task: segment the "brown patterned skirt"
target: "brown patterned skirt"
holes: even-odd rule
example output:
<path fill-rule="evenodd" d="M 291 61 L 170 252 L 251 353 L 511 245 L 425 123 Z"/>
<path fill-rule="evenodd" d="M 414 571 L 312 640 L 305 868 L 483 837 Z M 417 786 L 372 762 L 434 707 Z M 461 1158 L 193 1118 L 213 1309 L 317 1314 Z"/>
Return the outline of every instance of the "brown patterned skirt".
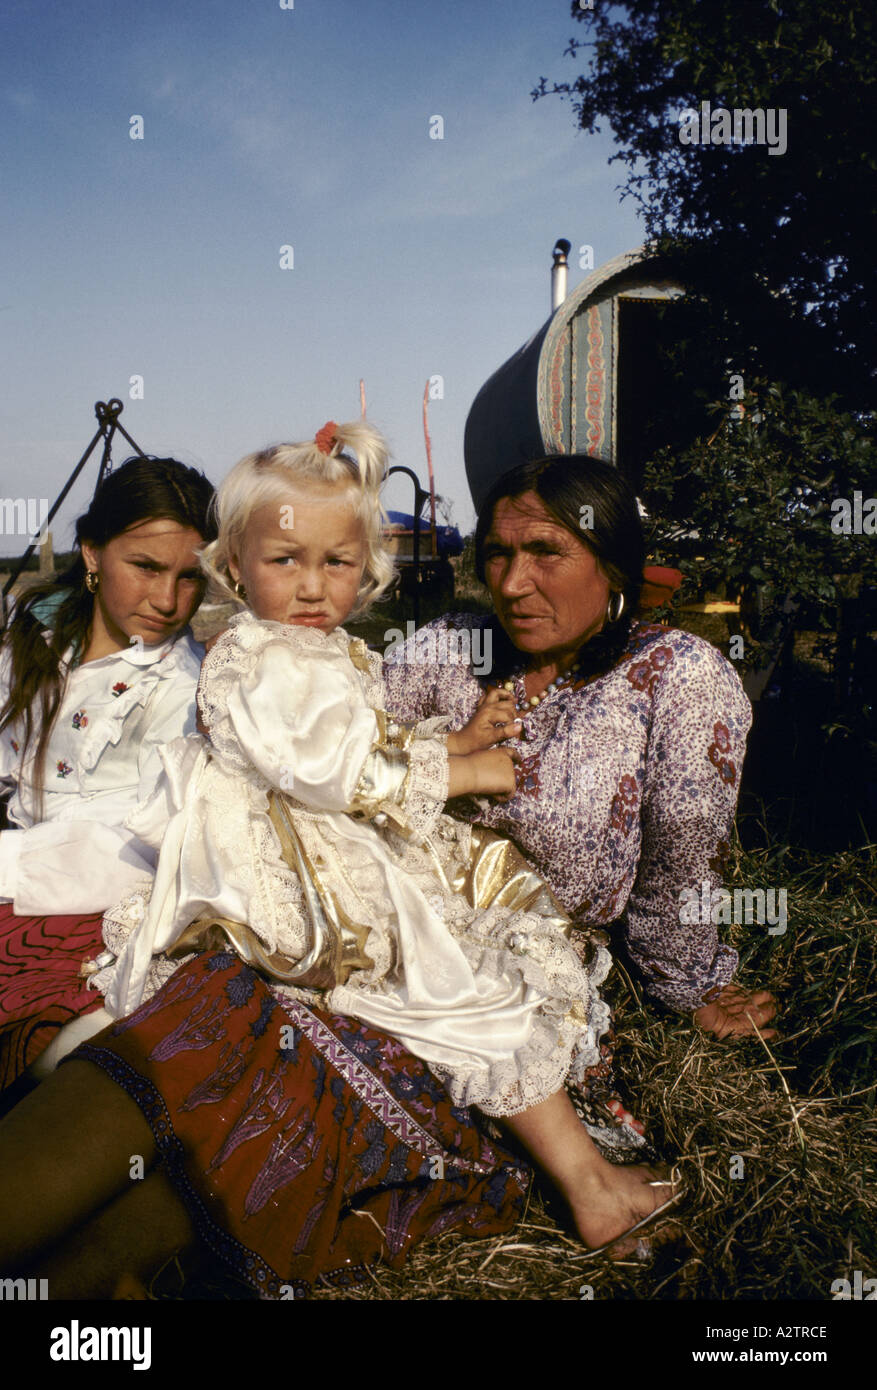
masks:
<path fill-rule="evenodd" d="M 205 1245 L 264 1298 L 302 1296 L 318 1276 L 340 1284 L 361 1278 L 366 1264 L 382 1259 L 397 1269 L 418 1241 L 454 1229 L 476 1237 L 508 1232 L 520 1215 L 530 1175 L 519 1159 L 483 1132 L 468 1109 L 456 1107 L 428 1069 L 396 1041 L 359 1022 L 276 998 L 262 977 L 228 950 L 202 953 L 181 968 L 151 1000 L 70 1054 L 98 1065 L 136 1101 L 150 1125 L 164 1166 Z"/>

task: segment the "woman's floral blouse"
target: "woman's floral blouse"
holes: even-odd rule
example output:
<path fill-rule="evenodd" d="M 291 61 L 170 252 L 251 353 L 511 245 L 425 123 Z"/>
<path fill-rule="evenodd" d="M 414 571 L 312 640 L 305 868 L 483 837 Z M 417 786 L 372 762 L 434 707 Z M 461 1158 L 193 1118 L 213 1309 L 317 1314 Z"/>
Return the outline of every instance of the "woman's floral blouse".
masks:
<path fill-rule="evenodd" d="M 507 802 L 468 797 L 449 804 L 451 812 L 510 836 L 545 877 L 577 926 L 603 926 L 619 918 L 627 948 L 652 995 L 679 1011 L 693 1010 L 732 979 L 738 959 L 736 951 L 720 943 L 708 906 L 712 890 L 718 887 L 735 812 L 751 706 L 731 665 L 711 644 L 687 632 L 642 622 L 633 627 L 626 649 L 611 671 L 577 688 L 557 690 L 523 718 L 521 789 Z M 468 721 L 491 678 L 472 674 L 469 652 L 488 656 L 495 618 L 455 613 L 430 623 L 388 655 L 384 669 L 389 712 L 407 721 L 448 713 L 456 730 Z M 695 914 L 689 907 L 694 889 L 705 908 Z"/>

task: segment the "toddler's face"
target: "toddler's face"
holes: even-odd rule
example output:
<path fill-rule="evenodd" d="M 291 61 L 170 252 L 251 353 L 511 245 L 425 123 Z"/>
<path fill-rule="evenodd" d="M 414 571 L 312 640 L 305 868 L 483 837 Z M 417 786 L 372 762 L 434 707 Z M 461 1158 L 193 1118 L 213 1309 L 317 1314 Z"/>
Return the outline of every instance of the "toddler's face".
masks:
<path fill-rule="evenodd" d="M 356 601 L 365 561 L 365 548 L 361 525 L 349 500 L 349 492 L 343 487 L 308 490 L 307 501 L 295 496 L 257 509 L 248 522 L 239 553 L 232 553 L 229 566 L 233 579 L 243 585 L 249 608 L 261 619 L 314 627 L 328 634 L 345 621 Z"/>

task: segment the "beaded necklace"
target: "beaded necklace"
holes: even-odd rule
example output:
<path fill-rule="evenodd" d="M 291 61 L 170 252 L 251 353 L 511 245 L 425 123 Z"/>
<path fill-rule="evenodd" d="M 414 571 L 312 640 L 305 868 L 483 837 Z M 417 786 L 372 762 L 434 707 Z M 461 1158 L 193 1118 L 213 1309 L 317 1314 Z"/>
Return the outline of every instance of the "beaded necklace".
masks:
<path fill-rule="evenodd" d="M 580 662 L 576 663 L 570 670 L 551 681 L 542 693 L 528 697 L 524 696 L 523 704 L 519 702 L 516 694 L 515 699 L 516 713 L 522 714 L 530 712 L 556 691 L 574 683 L 581 673 Z M 510 679 L 503 683 L 503 689 L 515 694 L 516 680 Z M 524 675 L 520 674 L 517 678 L 521 683 L 524 690 Z"/>

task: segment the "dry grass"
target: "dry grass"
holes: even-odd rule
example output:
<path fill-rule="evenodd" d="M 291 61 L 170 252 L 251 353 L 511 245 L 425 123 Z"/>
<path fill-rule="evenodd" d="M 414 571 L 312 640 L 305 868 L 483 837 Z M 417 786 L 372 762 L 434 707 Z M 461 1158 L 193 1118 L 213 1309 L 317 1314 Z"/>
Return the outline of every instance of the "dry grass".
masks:
<path fill-rule="evenodd" d="M 789 931 L 750 950 L 749 981 L 762 983 L 770 956 L 770 981 L 783 1003 L 782 1038 L 720 1045 L 683 1020 L 643 1006 L 619 971 L 615 998 L 619 1016 L 619 1069 L 626 1093 L 664 1156 L 679 1160 L 689 1191 L 680 1239 L 661 1249 L 649 1265 L 619 1264 L 583 1252 L 546 1211 L 545 1194 L 536 1193 L 524 1220 L 510 1235 L 488 1244 L 451 1235 L 416 1250 L 402 1274 L 376 1270 L 369 1284 L 354 1292 L 314 1291 L 317 1298 L 529 1300 L 579 1299 L 581 1285 L 591 1285 L 595 1297 L 623 1299 L 828 1299 L 832 1280 L 877 1268 L 877 1122 L 874 1081 L 877 1038 L 877 962 L 872 861 L 864 851 L 766 880 L 763 865 L 742 854 L 737 867 L 748 883 L 785 883 L 789 894 Z M 740 938 L 764 928 L 737 928 Z"/>

